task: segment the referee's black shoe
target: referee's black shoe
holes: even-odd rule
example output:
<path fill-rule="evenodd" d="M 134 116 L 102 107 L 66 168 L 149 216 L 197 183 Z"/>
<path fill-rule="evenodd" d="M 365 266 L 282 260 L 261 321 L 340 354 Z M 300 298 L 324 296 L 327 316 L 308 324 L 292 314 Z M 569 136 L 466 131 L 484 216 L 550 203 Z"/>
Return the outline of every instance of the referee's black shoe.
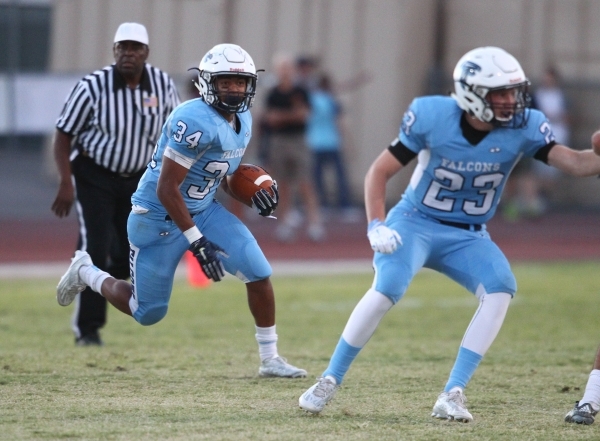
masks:
<path fill-rule="evenodd" d="M 78 346 L 102 346 L 103 342 L 100 337 L 101 336 L 97 333 L 93 333 L 91 334 L 83 335 L 75 340 L 75 344 Z"/>

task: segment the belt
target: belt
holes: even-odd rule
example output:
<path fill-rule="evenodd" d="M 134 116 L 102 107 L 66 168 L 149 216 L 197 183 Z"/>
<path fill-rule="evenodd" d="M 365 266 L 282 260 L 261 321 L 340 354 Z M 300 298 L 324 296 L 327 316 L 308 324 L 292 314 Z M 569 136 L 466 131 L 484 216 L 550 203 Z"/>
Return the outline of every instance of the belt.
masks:
<path fill-rule="evenodd" d="M 165 221 L 172 221 L 172 220 L 171 216 L 167 214 L 165 217 Z M 193 217 L 199 213 L 189 213 L 191 217 Z"/>
<path fill-rule="evenodd" d="M 141 177 L 144 173 L 146 169 L 142 169 L 142 170 L 132 173 L 126 173 L 110 172 L 113 173 L 117 177 L 125 179 L 136 178 L 141 178 Z"/>
<path fill-rule="evenodd" d="M 469 224 L 447 221 L 436 219 L 440 224 L 471 231 L 481 231 L 484 225 L 480 224 Z"/>
<path fill-rule="evenodd" d="M 146 170 L 146 167 L 134 172 L 126 172 L 128 173 L 115 172 L 104 167 L 96 163 L 93 158 L 89 157 L 86 152 L 79 154 L 79 157 L 90 166 L 96 169 L 107 176 L 114 178 L 127 179 L 139 178 L 143 175 Z"/>

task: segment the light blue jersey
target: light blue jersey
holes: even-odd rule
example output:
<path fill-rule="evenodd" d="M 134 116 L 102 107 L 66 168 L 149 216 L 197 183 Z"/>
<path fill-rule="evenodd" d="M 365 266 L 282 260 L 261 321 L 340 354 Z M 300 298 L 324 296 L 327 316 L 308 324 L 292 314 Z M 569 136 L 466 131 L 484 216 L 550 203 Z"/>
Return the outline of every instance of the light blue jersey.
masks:
<path fill-rule="evenodd" d="M 190 170 L 180 188 L 186 205 L 191 213 L 197 213 L 203 211 L 211 204 L 218 187 L 224 177 L 231 174 L 238 168 L 251 137 L 252 118 L 249 111 L 237 115 L 242 128 L 237 133 L 233 128 L 214 108 L 208 105 L 201 99 L 194 99 L 179 105 L 167 119 L 147 170 L 143 176 L 135 193 L 132 198 L 132 204 L 146 208 L 160 215 L 166 216 L 166 211 L 158 199 L 156 189 L 164 155 Z"/>
<path fill-rule="evenodd" d="M 151 161 L 132 198 L 133 209 L 128 220 L 128 235 L 130 243 L 130 270 L 132 285 L 132 296 L 129 303 L 133 316 L 140 324 L 149 325 L 160 320 L 166 315 L 176 269 L 189 246 L 187 239 L 171 219 L 157 197 L 156 190 L 164 156 L 168 157 L 189 170 L 180 188 L 183 198 L 195 224 L 206 238 L 224 250 L 226 254 L 220 257 L 226 271 L 246 283 L 265 279 L 271 275 L 271 268 L 256 240 L 246 226 L 213 197 L 221 181 L 238 168 L 251 136 L 251 117 L 248 111 L 237 115 L 239 131 L 234 130 L 227 120 L 201 99 L 195 99 L 182 104 L 175 109 L 166 122 Z"/>
<path fill-rule="evenodd" d="M 414 99 L 404 116 L 399 135 L 401 143 L 417 154 L 418 162 L 403 197 L 387 214 L 386 225 L 401 234 L 403 244 L 392 254 L 375 253 L 376 275 L 374 285 L 376 290 L 386 295 L 395 303 L 402 297 L 415 274 L 423 267 L 434 269 L 448 276 L 476 295 L 499 292 L 515 294 L 516 282 L 507 259 L 490 237 L 484 224 L 494 215 L 509 174 L 521 158 L 534 156 L 539 149 L 554 141 L 551 127 L 544 115 L 536 110 L 530 110 L 528 125 L 523 128 L 495 128 L 474 146 L 466 139 L 461 128 L 462 111 L 451 97 L 431 96 Z"/>
<path fill-rule="evenodd" d="M 509 174 L 522 157 L 531 157 L 542 147 L 555 140 L 550 125 L 542 112 L 530 109 L 528 125 L 522 129 L 506 128 L 496 128 L 474 147 L 464 138 L 460 125 L 462 111 L 452 97 L 430 96 L 415 99 L 404 116 L 399 135 L 400 142 L 418 155 L 418 163 L 404 196 L 420 211 L 436 219 L 467 224 L 483 224 L 493 217 Z"/>

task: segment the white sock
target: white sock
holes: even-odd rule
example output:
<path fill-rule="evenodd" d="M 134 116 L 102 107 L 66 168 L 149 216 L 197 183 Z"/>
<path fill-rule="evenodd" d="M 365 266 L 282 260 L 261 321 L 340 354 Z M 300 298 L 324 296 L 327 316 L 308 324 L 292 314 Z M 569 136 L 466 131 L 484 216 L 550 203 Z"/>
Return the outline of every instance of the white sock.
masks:
<path fill-rule="evenodd" d="M 363 348 L 375 331 L 383 317 L 393 305 L 392 301 L 386 296 L 371 288 L 365 294 L 355 307 L 343 331 L 342 336 L 347 343 L 356 348 Z"/>
<path fill-rule="evenodd" d="M 84 266 L 79 269 L 79 275 L 82 280 L 94 291 L 102 295 L 101 290 L 102 283 L 108 278 L 112 276 L 106 272 L 100 269 L 94 265 L 88 265 Z"/>
<path fill-rule="evenodd" d="M 496 337 L 503 323 L 512 296 L 507 293 L 494 293 L 481 296 L 480 300 L 480 304 L 471 321 L 464 335 L 461 346 L 482 356 L 486 353 Z"/>
<path fill-rule="evenodd" d="M 261 361 L 263 361 L 278 356 L 277 345 L 278 337 L 276 333 L 276 324 L 271 327 L 261 327 L 255 326 L 256 330 L 255 337 L 258 343 L 259 349 L 259 354 Z"/>
<path fill-rule="evenodd" d="M 595 369 L 591 371 L 585 390 L 584 395 L 580 401 L 580 404 L 586 403 L 590 403 L 595 410 L 600 410 L 600 370 Z"/>

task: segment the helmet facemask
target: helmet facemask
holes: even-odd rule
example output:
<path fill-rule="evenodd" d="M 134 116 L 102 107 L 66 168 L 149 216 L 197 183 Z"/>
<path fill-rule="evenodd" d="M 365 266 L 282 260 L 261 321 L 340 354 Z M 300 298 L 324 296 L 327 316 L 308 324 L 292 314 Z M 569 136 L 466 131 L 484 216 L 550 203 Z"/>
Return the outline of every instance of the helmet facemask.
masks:
<path fill-rule="evenodd" d="M 253 104 L 256 91 L 256 75 L 242 73 L 222 72 L 214 74 L 206 71 L 200 71 L 198 75 L 198 82 L 196 86 L 208 104 L 228 114 L 241 113 L 247 111 Z M 217 91 L 216 80 L 220 75 L 225 76 L 243 76 L 246 80 L 246 91 L 243 93 L 226 93 Z"/>
<path fill-rule="evenodd" d="M 462 81 L 462 87 L 469 91 L 463 95 L 463 99 L 469 103 L 468 109 L 468 113 L 473 116 L 496 127 L 513 128 L 520 128 L 525 127 L 529 118 L 529 113 L 528 109 L 531 103 L 531 97 L 528 91 L 530 82 L 528 81 L 515 85 L 492 88 L 489 89 L 474 85 L 470 85 L 466 82 Z M 514 104 L 493 104 L 489 99 L 492 93 L 497 91 L 512 90 L 515 95 Z"/>
<path fill-rule="evenodd" d="M 237 45 L 231 44 L 221 44 L 213 47 L 203 58 L 198 67 L 198 82 L 194 84 L 198 89 L 202 97 L 207 104 L 227 114 L 241 113 L 247 111 L 253 104 L 256 91 L 257 73 L 253 60 L 247 52 Z M 242 93 L 225 93 L 217 91 L 216 82 L 219 76 L 242 77 L 246 79 L 246 90 Z"/>

